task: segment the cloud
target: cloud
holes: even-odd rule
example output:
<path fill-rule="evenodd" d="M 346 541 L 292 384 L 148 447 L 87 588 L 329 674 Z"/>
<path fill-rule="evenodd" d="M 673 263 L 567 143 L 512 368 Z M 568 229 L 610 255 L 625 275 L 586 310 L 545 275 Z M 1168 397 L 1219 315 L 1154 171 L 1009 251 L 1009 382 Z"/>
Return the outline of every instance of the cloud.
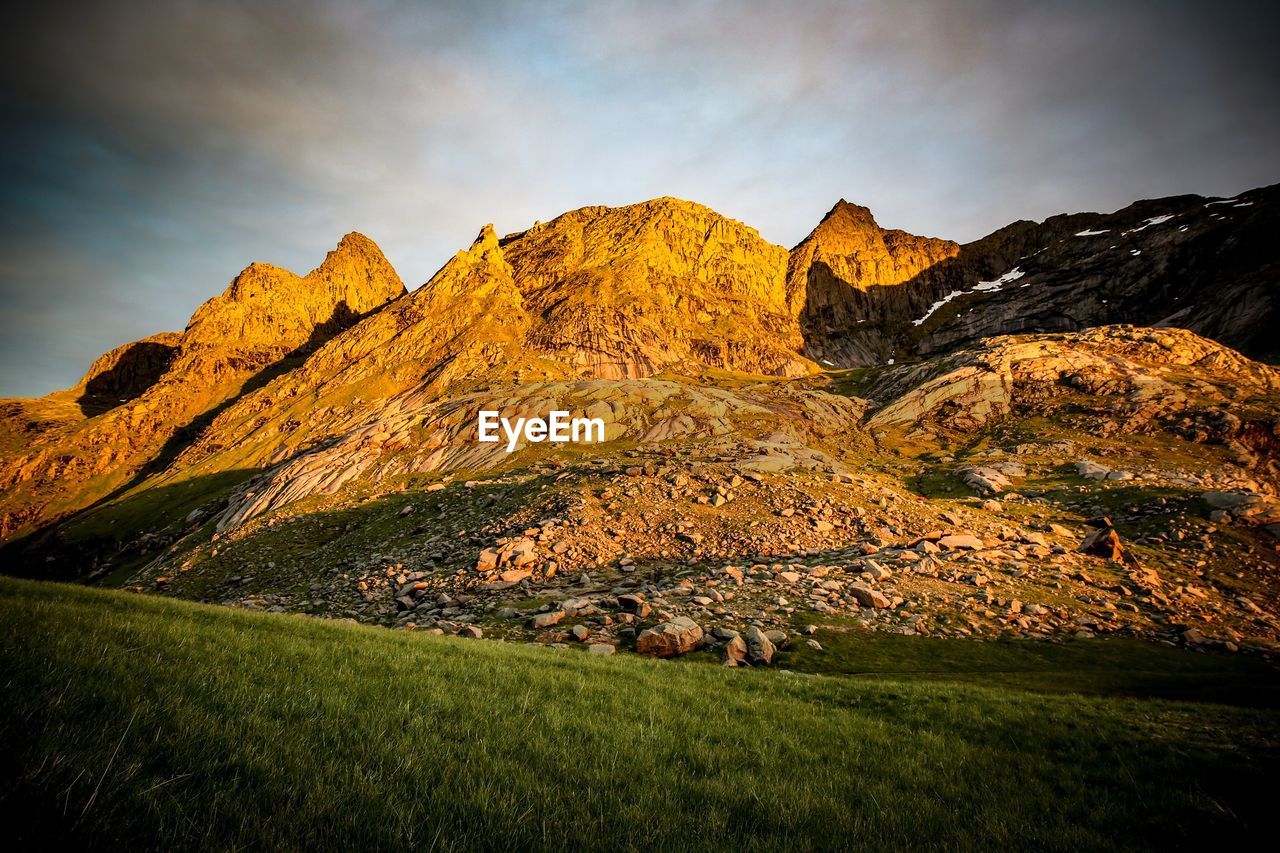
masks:
<path fill-rule="evenodd" d="M 75 380 L 92 357 L 124 340 L 183 325 L 190 312 L 251 260 L 270 260 L 304 273 L 346 230 L 359 229 L 378 241 L 409 284 L 422 281 L 489 220 L 506 232 L 587 203 L 625 203 L 668 193 L 695 199 L 758 227 L 765 237 L 790 246 L 841 195 L 871 205 L 885 225 L 970 240 L 1013 219 L 1120 206 L 1138 197 L 1186 192 L 1227 193 L 1274 180 L 1280 116 L 1274 101 L 1280 61 L 1267 42 L 1276 16 L 1264 4 L 945 2 L 451 2 L 99 1 L 23 6 L 0 37 L 0 105 L 8 132 L 0 140 L 0 287 L 7 302 L 31 308 L 0 318 L 0 393 L 40 393 Z M 76 262 L 42 265 L 42 252 Z"/>

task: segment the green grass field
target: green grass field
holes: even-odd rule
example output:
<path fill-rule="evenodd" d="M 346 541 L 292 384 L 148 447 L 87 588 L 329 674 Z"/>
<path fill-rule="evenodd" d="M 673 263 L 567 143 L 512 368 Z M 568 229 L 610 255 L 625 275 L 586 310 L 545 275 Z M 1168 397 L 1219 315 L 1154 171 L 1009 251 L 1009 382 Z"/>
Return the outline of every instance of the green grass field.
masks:
<path fill-rule="evenodd" d="M 878 677 L 733 670 L 692 662 L 674 663 L 403 633 L 65 586 L 0 579 L 0 734 L 4 744 L 0 790 L 6 836 L 19 846 L 172 849 L 1017 849 L 1090 850 L 1256 846 L 1272 834 L 1270 813 L 1280 760 L 1280 729 L 1272 691 L 1243 691 L 1249 701 L 1226 704 L 1221 679 L 1257 682 L 1271 677 L 1267 668 L 1167 650 L 1186 659 L 1140 653 L 1147 691 L 1153 665 L 1175 669 L 1179 695 L 1195 699 L 1196 672 L 1214 673 L 1210 702 L 1121 696 L 1126 646 L 1107 651 L 1114 666 L 1090 667 L 1078 645 L 1057 659 L 1047 644 L 1022 661 L 1042 660 L 1038 679 L 985 683 L 980 659 L 986 646 L 1000 672 L 1011 664 L 1003 644 L 967 644 L 962 653 L 934 654 L 922 681 L 902 661 L 925 646 L 872 645 L 861 663 L 856 644 L 839 648 L 835 669 Z M 1042 690 L 1054 672 L 1071 672 L 1078 693 Z"/>

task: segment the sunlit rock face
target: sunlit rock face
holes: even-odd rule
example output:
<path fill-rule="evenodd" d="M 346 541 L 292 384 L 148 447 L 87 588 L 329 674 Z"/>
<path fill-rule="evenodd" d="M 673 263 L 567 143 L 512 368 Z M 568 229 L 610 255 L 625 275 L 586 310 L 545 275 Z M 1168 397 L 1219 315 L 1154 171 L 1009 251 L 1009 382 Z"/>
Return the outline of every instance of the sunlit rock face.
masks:
<path fill-rule="evenodd" d="M 503 240 L 504 250 L 529 311 L 539 319 L 530 334 L 530 346 L 595 378 L 635 378 L 684 365 L 716 367 L 771 375 L 801 375 L 813 368 L 799 355 L 801 340 L 790 313 L 786 291 L 786 251 L 762 239 L 755 230 L 698 204 L 665 198 L 620 208 L 583 208 Z"/>

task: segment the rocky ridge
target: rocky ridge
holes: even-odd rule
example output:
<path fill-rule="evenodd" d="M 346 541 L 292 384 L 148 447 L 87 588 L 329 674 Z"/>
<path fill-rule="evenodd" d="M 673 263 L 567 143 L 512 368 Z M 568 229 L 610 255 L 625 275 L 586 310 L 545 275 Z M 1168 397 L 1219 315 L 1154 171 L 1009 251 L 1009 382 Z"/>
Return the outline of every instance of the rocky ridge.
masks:
<path fill-rule="evenodd" d="M 349 233 L 318 267 L 303 278 L 268 264 L 252 264 L 226 290 L 197 309 L 183 334 L 165 333 L 116 349 L 96 362 L 79 386 L 53 396 L 80 405 L 79 413 L 65 405 L 60 421 L 32 423 L 25 401 L 5 401 L 1 427 L 6 439 L 0 474 L 0 535 L 6 536 L 91 504 L 154 461 L 173 437 L 294 360 L 306 355 L 322 342 L 404 292 L 401 281 L 374 243 L 361 235 Z"/>

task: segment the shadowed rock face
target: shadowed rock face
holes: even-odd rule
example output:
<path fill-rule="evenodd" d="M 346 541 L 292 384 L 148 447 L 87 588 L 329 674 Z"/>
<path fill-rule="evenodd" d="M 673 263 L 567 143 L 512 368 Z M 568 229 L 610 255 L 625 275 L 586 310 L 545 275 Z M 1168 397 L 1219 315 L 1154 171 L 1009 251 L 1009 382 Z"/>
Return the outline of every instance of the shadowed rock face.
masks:
<path fill-rule="evenodd" d="M 157 382 L 170 368 L 177 354 L 182 335 L 178 333 L 166 332 L 118 347 L 96 359 L 78 386 L 84 390 L 78 401 L 86 414 L 123 403 L 140 395 Z"/>
<path fill-rule="evenodd" d="M 1280 233 L 1280 189 L 1270 187 L 1219 200 L 1185 196 L 1139 202 L 1113 214 L 1086 213 L 1053 217 L 1042 223 L 1018 222 L 967 245 L 893 286 L 841 287 L 852 276 L 803 243 L 792 252 L 791 277 L 836 284 L 814 293 L 805 329 L 806 349 L 841 366 L 865 366 L 941 354 L 992 335 L 1068 331 L 1116 323 L 1189 328 L 1265 361 L 1280 358 L 1273 334 L 1278 266 L 1276 234 Z"/>
<path fill-rule="evenodd" d="M 1182 327 L 1198 332 L 1255 357 L 1276 361 L 1280 348 L 1274 339 L 1276 287 L 1280 272 L 1276 235 L 1280 235 L 1280 191 L 1267 187 L 1226 201 L 1189 196 L 1139 202 L 1110 215 L 1084 214 L 1049 219 L 1024 241 L 1016 258 L 1007 247 L 992 243 L 975 249 L 969 271 L 951 278 L 956 288 L 968 291 L 933 322 L 922 323 L 911 351 L 920 355 L 939 353 L 992 334 L 1081 329 L 1113 323 Z M 996 281 L 1016 270 L 1021 276 L 998 287 L 984 288 L 976 281 Z"/>

